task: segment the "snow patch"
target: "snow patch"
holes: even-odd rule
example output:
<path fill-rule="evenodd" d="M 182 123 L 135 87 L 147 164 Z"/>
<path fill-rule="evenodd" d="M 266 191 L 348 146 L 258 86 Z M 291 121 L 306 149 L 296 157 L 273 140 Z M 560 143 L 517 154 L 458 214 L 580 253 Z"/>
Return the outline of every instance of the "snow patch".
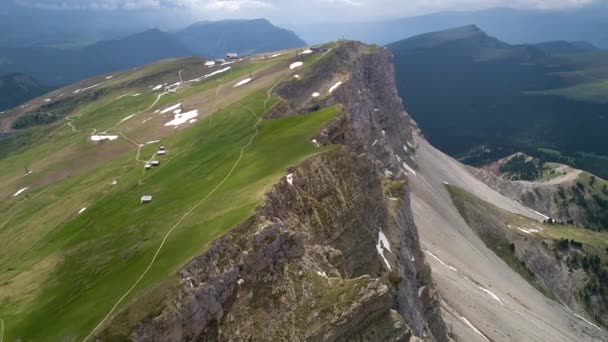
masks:
<path fill-rule="evenodd" d="M 303 64 L 303 62 L 299 61 L 297 62 L 295 62 L 290 65 L 290 69 L 292 70 L 302 66 Z"/>
<path fill-rule="evenodd" d="M 116 185 L 117 183 L 116 179 L 115 181 L 114 179 L 111 183 L 111 185 Z"/>
<path fill-rule="evenodd" d="M 306 49 L 308 50 L 305 50 L 300 53 L 301 55 L 305 55 L 313 53 L 314 52 L 310 49 Z"/>
<path fill-rule="evenodd" d="M 300 78 L 300 76 L 298 75 L 294 75 L 294 78 L 299 80 Z"/>
<path fill-rule="evenodd" d="M 371 146 L 374 147 L 378 142 L 378 140 L 375 140 L 372 144 Z"/>
<path fill-rule="evenodd" d="M 522 232 L 530 235 L 536 233 L 540 233 L 541 231 L 541 230 L 533 228 L 524 228 L 518 227 L 518 230 L 522 231 Z"/>
<path fill-rule="evenodd" d="M 317 92 L 314 92 L 312 95 L 313 98 L 316 98 L 320 96 L 321 95 Z"/>
<path fill-rule="evenodd" d="M 168 107 L 164 109 L 159 113 L 163 114 L 171 111 L 173 111 L 181 106 L 181 103 L 178 103 L 178 104 Z"/>
<path fill-rule="evenodd" d="M 88 208 L 84 207 L 83 208 L 79 210 L 78 215 L 82 214 L 82 213 Z"/>
<path fill-rule="evenodd" d="M 480 286 L 477 287 L 495 300 L 500 303 L 501 306 L 504 306 L 502 301 L 501 300 L 497 295 L 490 291 Z"/>
<path fill-rule="evenodd" d="M 157 91 L 155 90 L 160 90 L 163 86 L 164 85 L 160 84 L 152 88 L 152 90 Z"/>
<path fill-rule="evenodd" d="M 137 93 L 130 96 L 135 97 L 142 95 L 141 94 L 141 93 Z"/>
<path fill-rule="evenodd" d="M 317 275 L 318 274 L 323 277 L 327 279 L 328 279 L 328 277 L 325 271 L 317 271 Z"/>
<path fill-rule="evenodd" d="M 416 176 L 416 173 L 414 169 L 410 167 L 407 163 L 403 162 L 402 164 L 406 170 L 415 176 Z"/>
<path fill-rule="evenodd" d="M 418 290 L 418 295 L 420 298 L 423 292 L 426 287 L 426 285 L 421 286 Z"/>
<path fill-rule="evenodd" d="M 92 141 L 99 141 L 106 140 L 110 140 L 110 141 L 118 139 L 118 135 L 92 135 L 91 138 Z"/>
<path fill-rule="evenodd" d="M 442 260 L 434 254 L 428 250 L 425 250 L 425 252 L 442 264 L 444 266 L 455 272 L 459 271 L 455 268 L 447 264 Z"/>
<path fill-rule="evenodd" d="M 314 139 L 311 141 L 314 146 L 318 148 L 322 146 L 321 145 L 316 139 Z"/>
<path fill-rule="evenodd" d="M 237 283 L 240 287 L 241 286 L 245 283 L 245 280 L 241 278 L 239 279 L 238 279 Z"/>
<path fill-rule="evenodd" d="M 245 79 L 240 81 L 233 86 L 234 88 L 239 87 L 248 83 L 252 81 L 252 78 L 247 78 Z"/>
<path fill-rule="evenodd" d="M 332 93 L 334 91 L 344 83 L 341 81 L 340 81 L 335 84 L 329 89 L 329 93 Z"/>
<path fill-rule="evenodd" d="M 197 119 L 193 119 L 189 120 L 189 123 L 193 123 L 197 121 Z"/>
<path fill-rule="evenodd" d="M 387 238 L 381 229 L 379 231 L 378 243 L 376 244 L 376 248 L 378 253 L 381 257 L 389 270 L 390 272 L 392 269 L 388 261 L 384 255 L 384 249 L 385 249 L 392 253 L 391 249 L 390 248 L 390 244 Z"/>
<path fill-rule="evenodd" d="M 52 100 L 49 98 L 44 99 L 43 101 L 48 103 L 49 102 Z"/>
<path fill-rule="evenodd" d="M 81 92 L 88 91 L 86 90 L 92 89 L 101 85 L 105 83 L 97 83 L 99 84 L 95 84 L 91 86 L 80 89 L 79 89 L 73 93 L 77 94 Z"/>
<path fill-rule="evenodd" d="M 158 143 L 161 141 L 159 140 L 152 140 L 154 141 L 150 141 L 145 144 L 153 144 Z"/>
<path fill-rule="evenodd" d="M 222 69 L 221 69 L 213 72 L 204 76 L 205 79 L 216 75 L 230 70 L 231 68 L 232 67 L 227 67 Z"/>
<path fill-rule="evenodd" d="M 14 197 L 18 196 L 22 193 L 28 189 L 30 188 L 28 187 L 24 187 L 26 188 L 23 188 L 17 191 L 12 197 Z"/>
<path fill-rule="evenodd" d="M 104 79 L 109 79 L 113 78 L 112 74 L 111 76 L 108 76 Z"/>
<path fill-rule="evenodd" d="M 165 126 L 178 126 L 187 122 L 197 117 L 198 115 L 198 110 L 194 110 L 185 113 L 175 114 L 174 119 L 165 124 Z"/>
<path fill-rule="evenodd" d="M 207 61 L 203 64 L 206 66 L 213 66 L 215 65 L 215 61 Z"/>
<path fill-rule="evenodd" d="M 293 174 L 288 174 L 286 177 L 286 181 L 291 185 L 293 185 Z"/>
<path fill-rule="evenodd" d="M 281 53 L 276 53 L 278 54 L 274 54 L 269 57 L 270 58 L 274 58 L 278 57 L 282 55 Z"/>
<path fill-rule="evenodd" d="M 466 317 L 462 316 L 460 316 L 460 319 L 468 326 L 479 335 L 486 341 L 490 342 L 483 333 L 476 328 Z"/>

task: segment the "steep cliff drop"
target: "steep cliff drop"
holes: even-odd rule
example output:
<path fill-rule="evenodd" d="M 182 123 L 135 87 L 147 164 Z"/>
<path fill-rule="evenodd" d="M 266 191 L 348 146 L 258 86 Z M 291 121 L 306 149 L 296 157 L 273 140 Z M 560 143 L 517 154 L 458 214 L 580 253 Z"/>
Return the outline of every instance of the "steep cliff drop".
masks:
<path fill-rule="evenodd" d="M 454 184 L 497 206 L 512 212 L 538 219 L 530 210 L 492 190 L 468 172 L 465 167 L 434 148 L 426 141 L 404 109 L 396 91 L 391 54 L 386 49 L 349 42 L 339 42 L 317 62 L 298 70 L 298 77 L 288 77 L 271 91 L 282 100 L 266 116 L 274 118 L 302 114 L 337 105 L 341 114 L 311 142 L 316 146 L 336 146 L 331 150 L 287 169 L 288 175 L 268 193 L 266 202 L 252 217 L 212 244 L 205 253 L 189 262 L 179 273 L 179 284 L 151 314 L 139 315 L 126 308 L 116 316 L 136 317 L 134 325 L 122 326 L 110 322 L 97 335 L 97 339 L 129 339 L 137 341 L 257 341 L 261 340 L 284 341 L 572 341 L 606 340 L 604 331 L 588 323 L 558 303 L 545 297 L 489 250 L 462 218 L 448 194 L 445 184 Z"/>
<path fill-rule="evenodd" d="M 305 115 L 311 111 L 336 106 L 342 114 L 313 140 L 314 146 L 333 145 L 333 149 L 289 168 L 287 176 L 268 193 L 266 203 L 258 209 L 255 215 L 212 244 L 205 253 L 189 262 L 179 273 L 180 284 L 153 314 L 140 316 L 126 308 L 96 335 L 99 340 L 128 338 L 137 341 L 230 341 L 418 341 L 449 341 L 441 314 L 439 298 L 422 250 L 410 208 L 410 188 L 408 179 L 414 172 L 405 162 L 412 164 L 412 131 L 409 117 L 404 111 L 396 91 L 390 53 L 386 50 L 350 42 L 340 42 L 322 58 L 298 73 L 300 77 L 283 81 L 272 92 L 282 100 L 267 116 L 276 118 L 289 115 Z M 133 322 L 133 317 L 138 317 L 135 325 L 125 326 L 113 322 Z"/>

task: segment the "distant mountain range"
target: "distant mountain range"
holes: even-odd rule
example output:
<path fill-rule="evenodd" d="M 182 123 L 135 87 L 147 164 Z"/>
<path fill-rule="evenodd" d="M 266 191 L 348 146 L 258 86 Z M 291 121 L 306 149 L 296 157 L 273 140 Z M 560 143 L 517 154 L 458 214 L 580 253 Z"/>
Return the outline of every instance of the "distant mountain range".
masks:
<path fill-rule="evenodd" d="M 550 160 L 572 164 L 603 176 L 608 176 L 608 141 L 605 137 L 608 129 L 608 89 L 605 84 L 608 79 L 608 52 L 598 50 L 589 44 L 558 42 L 522 45 L 510 45 L 488 35 L 476 26 L 467 26 L 454 29 L 421 35 L 388 45 L 394 54 L 399 90 L 407 109 L 420 125 L 432 143 L 452 155 L 475 165 L 521 151 Z"/>
<path fill-rule="evenodd" d="M 40 84 L 34 79 L 28 75 L 15 73 L 13 74 L 4 75 L 0 76 L 0 95 L 0 111 L 16 106 L 27 101 L 32 98 L 39 96 L 51 90 L 51 88 Z"/>
<path fill-rule="evenodd" d="M 128 69 L 167 58 L 182 57 L 196 54 L 211 58 L 222 56 L 228 52 L 247 54 L 302 46 L 306 44 L 292 32 L 274 26 L 266 20 L 237 20 L 214 22 L 201 22 L 175 33 L 170 33 L 154 29 L 119 39 L 102 41 L 77 49 L 65 49 L 35 46 L 14 48 L 0 48 L 0 74 L 4 74 L 16 72 L 28 74 L 46 84 L 59 85 L 71 83 L 92 76 L 120 69 Z"/>
<path fill-rule="evenodd" d="M 560 40 L 575 41 L 587 41 L 601 48 L 608 48 L 608 6 L 601 4 L 574 9 L 557 11 L 498 8 L 479 11 L 451 11 L 434 13 L 426 15 L 391 20 L 370 22 L 337 22 L 308 24 L 304 23 L 294 27 L 301 37 L 311 43 L 323 42 L 342 38 L 359 40 L 364 42 L 384 45 L 402 39 L 429 32 L 442 30 L 471 24 L 475 24 L 489 34 L 509 43 L 518 44 Z"/>
<path fill-rule="evenodd" d="M 254 20 L 228 20 L 212 22 L 208 21 L 199 22 L 177 32 L 176 35 L 183 44 L 197 54 L 209 57 L 222 57 L 228 52 L 235 52 L 241 54 L 251 54 L 300 47 L 307 44 L 291 31 L 279 28 L 264 19 L 256 19 Z"/>

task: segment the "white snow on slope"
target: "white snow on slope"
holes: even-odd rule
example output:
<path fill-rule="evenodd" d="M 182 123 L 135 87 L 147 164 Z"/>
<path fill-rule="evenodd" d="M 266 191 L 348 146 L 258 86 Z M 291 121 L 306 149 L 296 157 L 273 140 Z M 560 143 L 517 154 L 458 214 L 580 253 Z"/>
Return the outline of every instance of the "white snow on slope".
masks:
<path fill-rule="evenodd" d="M 175 114 L 174 119 L 165 124 L 165 126 L 178 126 L 183 124 L 187 122 L 192 119 L 196 118 L 198 115 L 198 110 L 194 110 L 185 113 Z"/>
<path fill-rule="evenodd" d="M 403 162 L 402 165 L 403 163 L 404 169 L 405 167 L 407 171 L 411 173 L 415 176 L 416 176 L 416 174 L 415 170 L 412 169 L 407 163 Z"/>
<path fill-rule="evenodd" d="M 247 78 L 245 79 L 240 81 L 233 86 L 234 88 L 239 87 L 248 83 L 252 81 L 252 78 Z"/>
<path fill-rule="evenodd" d="M 78 215 L 82 214 L 87 208 L 85 207 L 81 209 L 80 209 L 78 213 Z"/>
<path fill-rule="evenodd" d="M 288 174 L 286 177 L 286 181 L 291 185 L 293 185 L 293 174 Z"/>
<path fill-rule="evenodd" d="M 215 65 L 215 61 L 207 61 L 203 64 L 206 66 L 213 66 Z"/>
<path fill-rule="evenodd" d="M 269 57 L 270 58 L 275 58 L 281 56 L 281 54 L 279 53 L 275 54 L 274 54 Z"/>
<path fill-rule="evenodd" d="M 455 272 L 459 271 L 455 268 L 447 264 L 442 260 L 434 254 L 428 250 L 425 250 L 425 252 L 442 264 L 444 266 Z"/>
<path fill-rule="evenodd" d="M 335 84 L 329 89 L 329 93 L 332 93 L 334 91 L 344 83 L 341 81 L 340 81 Z"/>
<path fill-rule="evenodd" d="M 384 249 L 385 249 L 392 253 L 391 249 L 390 248 L 390 244 L 387 238 L 381 229 L 379 231 L 378 243 L 376 244 L 376 248 L 378 253 L 381 257 L 389 270 L 393 270 L 392 269 L 388 261 L 384 255 Z"/>
<path fill-rule="evenodd" d="M 498 302 L 499 302 L 501 306 L 504 306 L 502 301 L 501 300 L 497 295 L 490 291 L 480 286 L 478 286 L 479 289 L 484 292 Z"/>
<path fill-rule="evenodd" d="M 314 52 L 310 49 L 308 49 L 303 51 L 299 54 L 303 55 L 310 54 Z"/>
<path fill-rule="evenodd" d="M 135 97 L 142 95 L 141 94 L 141 93 L 137 93 L 130 96 Z"/>
<path fill-rule="evenodd" d="M 52 100 L 49 98 L 47 98 L 42 101 L 46 102 L 50 102 Z"/>
<path fill-rule="evenodd" d="M 462 316 L 460 316 L 460 319 L 468 326 L 485 340 L 485 341 L 490 342 L 481 331 L 478 330 L 466 317 Z"/>
<path fill-rule="evenodd" d="M 208 78 L 216 75 L 230 70 L 232 68 L 230 67 L 226 67 L 226 68 L 218 70 L 215 71 L 211 73 L 204 76 L 204 78 Z"/>
<path fill-rule="evenodd" d="M 150 141 L 145 144 L 153 144 L 158 143 L 161 141 L 159 140 L 152 140 L 154 141 Z"/>
<path fill-rule="evenodd" d="M 114 77 L 112 76 L 107 76 L 106 79 L 110 79 Z"/>
<path fill-rule="evenodd" d="M 314 92 L 312 95 L 313 98 L 316 98 L 320 96 L 321 95 L 317 92 Z"/>
<path fill-rule="evenodd" d="M 17 191 L 13 196 L 14 197 L 18 196 L 29 188 L 30 187 L 27 187 L 23 188 Z"/>
<path fill-rule="evenodd" d="M 295 62 L 290 65 L 290 69 L 292 70 L 302 66 L 303 64 L 303 62 L 299 61 L 297 62 Z"/>
<path fill-rule="evenodd" d="M 97 84 L 74 91 L 75 94 L 77 94 L 99 86 L 105 83 L 99 83 Z"/>
<path fill-rule="evenodd" d="M 91 138 L 92 141 L 111 140 L 110 141 L 118 139 L 118 135 L 92 135 Z"/>
<path fill-rule="evenodd" d="M 155 90 L 160 90 L 163 86 L 164 85 L 160 84 L 152 88 L 152 90 L 157 91 Z"/>
<path fill-rule="evenodd" d="M 159 113 L 163 114 L 171 111 L 173 111 L 181 106 L 181 103 L 178 103 L 178 104 L 168 107 L 164 109 Z"/>

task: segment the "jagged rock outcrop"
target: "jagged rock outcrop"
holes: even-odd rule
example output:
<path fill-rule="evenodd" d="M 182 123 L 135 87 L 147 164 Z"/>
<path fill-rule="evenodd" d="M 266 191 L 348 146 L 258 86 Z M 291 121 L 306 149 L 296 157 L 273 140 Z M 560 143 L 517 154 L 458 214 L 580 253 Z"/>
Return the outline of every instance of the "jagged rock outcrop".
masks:
<path fill-rule="evenodd" d="M 342 112 L 340 117 L 320 134 L 318 141 L 323 144 L 335 144 L 343 146 L 305 161 L 289 170 L 290 176 L 274 186 L 255 215 L 212 244 L 205 253 L 189 262 L 179 274 L 181 284 L 158 313 L 141 321 L 127 337 L 135 341 L 410 341 L 448 341 L 430 269 L 425 262 L 411 213 L 407 175 L 415 166 L 410 121 L 402 106 L 396 91 L 390 53 L 386 50 L 350 42 L 343 42 L 301 76 L 297 86 L 288 82 L 275 89 L 284 102 L 273 110 L 272 117 L 307 112 L 312 108 L 340 105 Z M 318 101 L 299 95 L 314 89 L 333 85 L 338 79 L 344 83 L 329 96 Z"/>

